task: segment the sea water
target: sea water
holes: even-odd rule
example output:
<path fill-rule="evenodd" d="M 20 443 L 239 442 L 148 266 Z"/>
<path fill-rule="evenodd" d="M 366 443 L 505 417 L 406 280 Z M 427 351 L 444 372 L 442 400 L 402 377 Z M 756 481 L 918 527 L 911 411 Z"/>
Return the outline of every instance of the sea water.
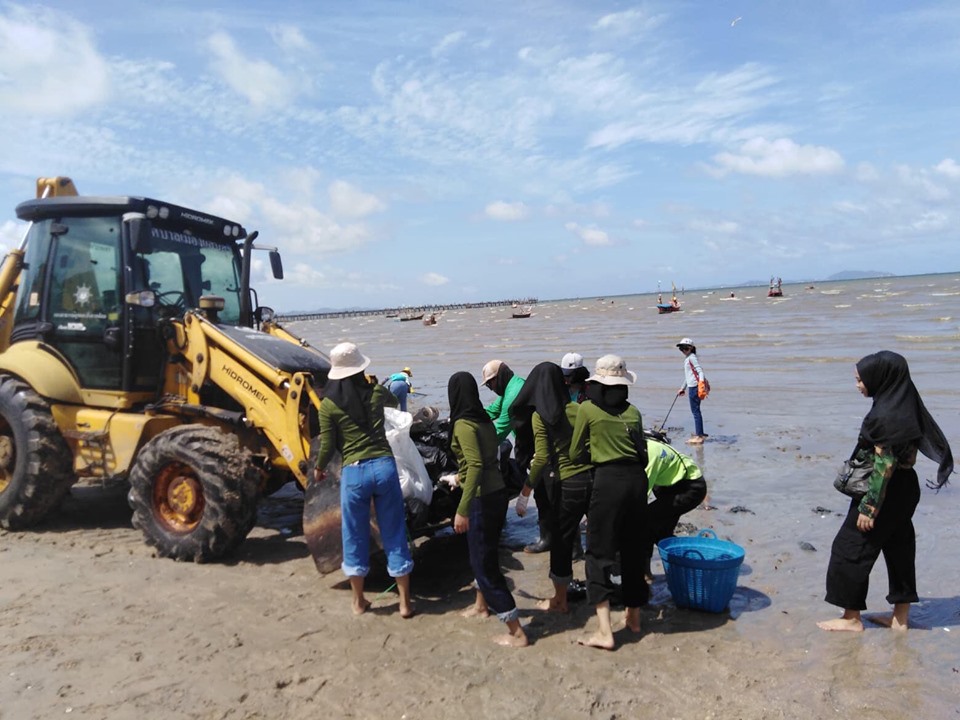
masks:
<path fill-rule="evenodd" d="M 354 341 L 373 362 L 368 370 L 381 378 L 408 365 L 413 371 L 414 396 L 410 410 L 427 403 L 447 412 L 446 383 L 451 374 L 464 369 L 479 377 L 484 362 L 499 357 L 522 377 L 541 360 L 558 362 L 565 352 L 580 352 L 589 367 L 602 354 L 618 353 L 639 376 L 629 398 L 640 410 L 646 427 L 664 427 L 676 446 L 696 459 L 706 477 L 710 491 L 704 505 L 683 518 L 699 527 L 708 527 L 746 549 L 746 559 L 730 610 L 739 633 L 766 637 L 786 630 L 815 650 L 811 660 L 829 662 L 813 621 L 839 614 L 823 602 L 825 572 L 831 543 L 849 503 L 831 487 L 837 466 L 850 453 L 869 402 L 855 388 L 854 365 L 862 356 L 885 348 L 904 354 L 926 405 L 960 457 L 960 273 L 785 285 L 783 298 L 767 298 L 766 287 L 686 291 L 680 296 L 681 312 L 658 315 L 655 294 L 540 302 L 530 318 L 513 319 L 509 307 L 444 312 L 434 327 L 376 316 L 289 323 L 288 328 L 325 352 L 341 341 Z M 920 603 L 914 606 L 910 621 L 928 632 L 911 635 L 910 642 L 934 687 L 941 680 L 956 691 L 958 677 L 949 670 L 960 656 L 960 583 L 959 476 L 939 493 L 925 488 L 915 516 Z M 686 398 L 674 399 L 683 382 L 682 357 L 675 344 L 683 337 L 692 337 L 712 391 L 702 406 L 707 442 L 700 447 L 683 444 L 694 428 Z M 885 610 L 886 578 L 882 560 L 874 571 L 868 603 L 871 610 Z M 936 465 L 921 456 L 916 467 L 921 481 L 935 477 Z M 481 400 L 491 402 L 496 396 L 481 387 Z M 529 518 L 522 527 L 535 532 Z"/>

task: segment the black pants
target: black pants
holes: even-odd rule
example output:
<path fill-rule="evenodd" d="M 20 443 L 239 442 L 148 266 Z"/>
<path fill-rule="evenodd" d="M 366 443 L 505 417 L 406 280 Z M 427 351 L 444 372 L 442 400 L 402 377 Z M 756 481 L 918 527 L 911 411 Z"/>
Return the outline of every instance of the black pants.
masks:
<path fill-rule="evenodd" d="M 857 529 L 859 499 L 852 500 L 846 517 L 833 543 L 826 579 L 826 601 L 844 609 L 865 610 L 870 573 L 881 552 L 888 568 L 889 592 L 886 599 L 891 604 L 917 602 L 915 566 L 916 542 L 912 518 L 920 497 L 919 483 L 914 469 L 896 469 L 888 484 L 886 496 L 876 517 L 874 528 L 865 534 Z"/>
<path fill-rule="evenodd" d="M 588 546 L 586 552 L 586 571 L 589 602 L 594 605 L 610 600 L 614 589 L 610 579 L 611 569 L 615 564 L 619 553 L 621 573 L 621 591 L 625 607 L 640 607 L 648 602 L 649 590 L 643 576 L 642 544 L 645 536 L 647 491 L 648 483 L 644 466 L 638 463 L 608 463 L 595 467 L 593 487 L 588 510 Z"/>
<path fill-rule="evenodd" d="M 556 474 L 550 472 L 550 465 L 540 475 L 540 481 L 534 489 L 533 494 L 538 513 L 538 527 L 541 539 L 553 543 L 553 533 L 557 520 L 557 500 L 559 493 L 560 482 Z"/>
<path fill-rule="evenodd" d="M 644 558 L 649 559 L 652 555 L 654 545 L 660 540 L 673 535 L 681 516 L 695 508 L 702 502 L 706 495 L 706 483 L 704 478 L 684 479 L 670 486 L 655 486 L 653 492 L 655 500 L 647 505 L 647 516 L 648 538 L 644 550 Z"/>
<path fill-rule="evenodd" d="M 593 479 L 591 471 L 585 471 L 558 483 L 554 499 L 555 520 L 550 551 L 550 580 L 561 583 L 569 583 L 573 578 L 572 559 L 573 546 L 579 535 L 581 518 L 588 512 L 592 490 Z"/>

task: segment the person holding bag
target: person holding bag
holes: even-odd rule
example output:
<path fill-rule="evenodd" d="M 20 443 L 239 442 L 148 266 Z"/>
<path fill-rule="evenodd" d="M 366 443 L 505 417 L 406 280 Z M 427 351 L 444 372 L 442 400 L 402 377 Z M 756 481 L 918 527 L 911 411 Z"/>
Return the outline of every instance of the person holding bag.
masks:
<path fill-rule="evenodd" d="M 862 422 L 854 455 L 867 460 L 873 468 L 866 493 L 851 500 L 847 515 L 833 543 L 826 578 L 826 601 L 843 609 L 842 617 L 817 623 L 820 628 L 829 631 L 863 631 L 861 611 L 865 610 L 870 573 L 881 552 L 887 565 L 889 589 L 886 600 L 894 606 L 891 614 L 867 618 L 873 622 L 900 631 L 907 630 L 910 604 L 918 601 L 915 572 L 916 540 L 912 518 L 920 497 L 920 489 L 914 465 L 918 451 L 939 464 L 937 480 L 928 484 L 938 489 L 946 484 L 953 469 L 952 451 L 940 428 L 930 415 L 912 381 L 905 357 L 890 351 L 881 351 L 862 358 L 856 365 L 855 376 L 858 390 L 874 402 Z"/>
<path fill-rule="evenodd" d="M 684 356 L 684 384 L 677 392 L 678 397 L 686 393 L 688 398 L 695 425 L 694 434 L 686 441 L 690 444 L 702 444 L 707 436 L 703 427 L 703 421 L 700 406 L 702 400 L 706 398 L 711 388 L 696 355 L 696 347 L 690 337 L 684 337 L 676 345 Z"/>

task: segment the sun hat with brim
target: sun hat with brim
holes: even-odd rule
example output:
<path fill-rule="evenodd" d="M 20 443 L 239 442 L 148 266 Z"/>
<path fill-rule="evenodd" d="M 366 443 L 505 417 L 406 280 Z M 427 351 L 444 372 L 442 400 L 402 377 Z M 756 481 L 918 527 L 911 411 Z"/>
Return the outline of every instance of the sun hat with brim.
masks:
<path fill-rule="evenodd" d="M 619 356 L 610 354 L 600 357 L 596 362 L 594 374 L 589 377 L 588 381 L 596 382 L 606 385 L 630 385 L 635 383 L 637 378 L 636 373 L 627 370 L 624 360 Z"/>
<path fill-rule="evenodd" d="M 686 346 L 695 347 L 695 344 L 692 339 L 688 337 L 684 337 L 675 345 L 678 347 Z"/>
<path fill-rule="evenodd" d="M 330 352 L 331 368 L 327 376 L 331 380 L 343 379 L 363 371 L 370 365 L 371 360 L 362 354 L 353 342 L 344 342 L 334 347 Z"/>

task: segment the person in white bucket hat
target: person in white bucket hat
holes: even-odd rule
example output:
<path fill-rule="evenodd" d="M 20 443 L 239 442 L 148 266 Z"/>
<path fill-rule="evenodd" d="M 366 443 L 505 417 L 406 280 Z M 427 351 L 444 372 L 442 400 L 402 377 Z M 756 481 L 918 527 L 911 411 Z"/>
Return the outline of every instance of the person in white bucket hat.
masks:
<path fill-rule="evenodd" d="M 643 544 L 646 536 L 645 519 L 648 480 L 646 475 L 647 453 L 640 410 L 628 402 L 628 387 L 636 382 L 636 374 L 627 369 L 625 361 L 618 355 L 604 355 L 598 359 L 586 386 L 587 399 L 579 407 L 570 444 L 570 459 L 574 462 L 588 462 L 594 466 L 593 490 L 588 512 L 586 566 L 588 600 L 595 606 L 599 627 L 597 632 L 579 641 L 583 645 L 611 650 L 615 647 L 610 614 L 610 601 L 614 591 L 610 577 L 619 553 L 621 571 L 621 592 L 626 611 L 626 626 L 635 633 L 640 633 L 640 608 L 648 602 L 649 589 L 644 579 Z"/>
<path fill-rule="evenodd" d="M 693 435 L 686 441 L 691 444 L 702 444 L 707 436 L 704 430 L 701 409 L 701 400 L 705 398 L 709 390 L 709 384 L 697 357 L 697 349 L 691 337 L 684 337 L 676 345 L 684 356 L 684 383 L 677 393 L 677 397 L 687 394 L 695 426 Z"/>
<path fill-rule="evenodd" d="M 343 560 L 341 567 L 351 586 L 353 612 L 359 616 L 371 606 L 364 596 L 364 580 L 370 569 L 370 508 L 372 499 L 390 576 L 395 577 L 400 598 L 399 609 L 402 618 L 410 618 L 414 613 L 410 593 L 410 574 L 414 566 L 407 541 L 404 505 L 397 466 L 385 432 L 384 406 L 397 407 L 397 400 L 386 388 L 368 381 L 363 371 L 370 365 L 370 359 L 363 355 L 354 343 L 344 341 L 329 352 L 331 367 L 319 410 L 320 444 L 314 477 L 318 483 L 325 479 L 325 469 L 336 450 L 342 454 L 341 500 Z"/>

